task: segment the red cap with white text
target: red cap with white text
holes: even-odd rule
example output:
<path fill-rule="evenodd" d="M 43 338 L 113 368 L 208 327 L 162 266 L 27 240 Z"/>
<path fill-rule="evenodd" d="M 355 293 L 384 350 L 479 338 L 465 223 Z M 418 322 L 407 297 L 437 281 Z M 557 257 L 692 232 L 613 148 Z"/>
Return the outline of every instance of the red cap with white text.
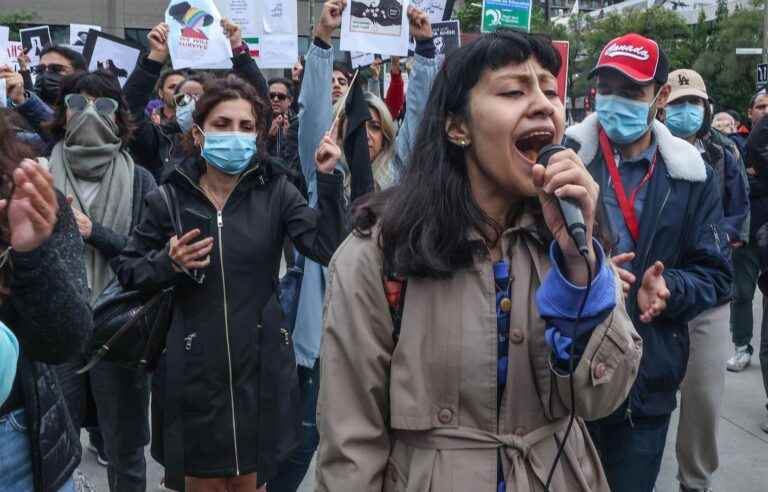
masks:
<path fill-rule="evenodd" d="M 639 83 L 648 83 L 654 81 L 663 84 L 667 82 L 669 70 L 669 64 L 666 56 L 655 41 L 635 33 L 630 33 L 614 39 L 605 45 L 601 53 L 596 66 L 590 74 L 590 79 L 602 70 L 612 69 Z"/>

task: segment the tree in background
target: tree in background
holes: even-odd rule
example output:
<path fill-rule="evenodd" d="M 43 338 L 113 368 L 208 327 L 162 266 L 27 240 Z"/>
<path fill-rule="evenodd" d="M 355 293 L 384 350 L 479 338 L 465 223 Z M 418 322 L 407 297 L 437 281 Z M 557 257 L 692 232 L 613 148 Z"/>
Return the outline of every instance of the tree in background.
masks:
<path fill-rule="evenodd" d="M 35 13 L 24 11 L 4 12 L 0 11 L 0 25 L 9 27 L 10 31 L 9 37 L 11 41 L 20 41 L 19 34 L 19 29 L 25 27 L 25 24 L 31 22 L 36 17 Z"/>

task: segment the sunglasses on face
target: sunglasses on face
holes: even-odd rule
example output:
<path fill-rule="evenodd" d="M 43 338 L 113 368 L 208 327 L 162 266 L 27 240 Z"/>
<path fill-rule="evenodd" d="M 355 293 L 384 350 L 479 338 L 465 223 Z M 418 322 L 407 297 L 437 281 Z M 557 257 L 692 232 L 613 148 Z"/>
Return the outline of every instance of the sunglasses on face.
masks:
<path fill-rule="evenodd" d="M 59 64 L 51 64 L 47 65 L 43 64 L 39 64 L 30 70 L 35 74 L 42 74 L 46 72 L 50 73 L 63 75 L 69 71 L 69 67 Z"/>
<path fill-rule="evenodd" d="M 114 114 L 118 108 L 118 102 L 112 98 L 104 97 L 99 97 L 92 101 L 88 98 L 80 94 L 68 94 L 64 99 L 66 107 L 73 112 L 81 112 L 85 110 L 87 106 L 92 104 L 98 113 L 106 115 Z"/>
<path fill-rule="evenodd" d="M 193 95 L 182 93 L 174 95 L 174 102 L 177 107 L 183 107 L 189 104 L 193 101 L 197 101 L 200 96 L 198 95 Z"/>
<path fill-rule="evenodd" d="M 277 93 L 270 93 L 269 96 L 270 100 L 276 100 L 280 102 L 284 101 L 289 97 L 287 94 Z"/>

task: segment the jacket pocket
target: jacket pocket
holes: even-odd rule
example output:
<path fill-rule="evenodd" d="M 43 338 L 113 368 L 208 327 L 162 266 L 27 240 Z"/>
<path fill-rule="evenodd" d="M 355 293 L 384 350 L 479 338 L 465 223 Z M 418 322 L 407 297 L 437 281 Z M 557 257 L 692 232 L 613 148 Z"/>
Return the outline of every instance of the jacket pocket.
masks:
<path fill-rule="evenodd" d="M 662 325 L 651 325 L 646 329 L 653 330 L 654 334 L 652 343 L 647 343 L 647 356 L 643 362 L 641 372 L 644 386 L 649 393 L 669 392 L 677 389 L 682 381 L 686 371 L 689 352 L 689 341 L 686 327 L 679 331 L 676 326 Z"/>

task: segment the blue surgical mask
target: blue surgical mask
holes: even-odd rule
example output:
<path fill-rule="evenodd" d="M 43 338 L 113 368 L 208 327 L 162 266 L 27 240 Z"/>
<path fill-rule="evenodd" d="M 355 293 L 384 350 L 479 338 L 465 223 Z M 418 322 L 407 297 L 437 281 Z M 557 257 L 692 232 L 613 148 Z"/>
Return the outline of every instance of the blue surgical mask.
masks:
<path fill-rule="evenodd" d="M 204 132 L 204 143 L 201 156 L 210 164 L 226 174 L 237 175 L 244 171 L 248 166 L 257 150 L 256 135 L 251 133 L 231 132 Z"/>
<path fill-rule="evenodd" d="M 197 102 L 193 99 L 183 106 L 177 106 L 176 111 L 176 120 L 183 133 L 187 133 L 193 126 L 193 120 L 192 116 Z"/>
<path fill-rule="evenodd" d="M 650 124 L 650 111 L 655 99 L 650 103 L 643 101 L 638 101 L 618 96 L 596 94 L 596 110 L 600 124 L 612 142 L 621 145 L 629 144 L 638 140 L 647 132 Z"/>
<path fill-rule="evenodd" d="M 681 104 L 669 105 L 666 109 L 666 117 L 665 121 L 672 134 L 681 138 L 686 138 L 695 134 L 701 129 L 704 119 L 704 115 L 705 111 L 703 106 L 686 102 Z"/>

